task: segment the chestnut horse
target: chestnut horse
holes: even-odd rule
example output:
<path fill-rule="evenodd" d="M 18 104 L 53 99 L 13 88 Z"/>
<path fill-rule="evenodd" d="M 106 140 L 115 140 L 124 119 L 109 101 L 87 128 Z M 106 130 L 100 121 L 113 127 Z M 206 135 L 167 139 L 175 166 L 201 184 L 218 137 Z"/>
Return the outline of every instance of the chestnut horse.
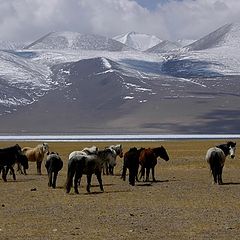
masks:
<path fill-rule="evenodd" d="M 145 168 L 146 170 L 146 177 L 145 181 L 149 181 L 149 176 L 150 170 L 151 168 L 152 174 L 152 180 L 156 182 L 154 169 L 157 163 L 157 158 L 159 157 L 167 161 L 170 159 L 166 150 L 163 146 L 160 147 L 154 148 L 150 148 L 142 150 L 139 157 L 139 164 L 141 165 L 140 174 L 140 179 L 145 176 Z"/>

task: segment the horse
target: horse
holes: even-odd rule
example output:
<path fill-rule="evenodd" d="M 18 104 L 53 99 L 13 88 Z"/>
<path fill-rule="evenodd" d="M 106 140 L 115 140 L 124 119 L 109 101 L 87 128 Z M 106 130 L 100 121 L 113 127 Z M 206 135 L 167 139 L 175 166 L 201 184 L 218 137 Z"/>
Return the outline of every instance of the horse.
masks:
<path fill-rule="evenodd" d="M 33 148 L 29 147 L 24 147 L 22 150 L 23 154 L 27 156 L 28 160 L 28 161 L 32 162 L 36 162 L 37 168 L 37 174 L 41 175 L 41 168 L 42 162 L 46 153 L 49 153 L 49 147 L 47 143 L 42 143 Z M 26 173 L 25 169 L 24 170 Z"/>
<path fill-rule="evenodd" d="M 141 165 L 140 174 L 140 179 L 145 176 L 145 168 L 146 170 L 146 177 L 145 181 L 149 181 L 149 178 L 150 168 L 152 173 L 152 178 L 153 182 L 156 182 L 154 169 L 157 163 L 157 158 L 159 157 L 167 161 L 170 159 L 166 150 L 162 145 L 161 147 L 144 149 L 145 150 L 141 151 L 139 158 L 139 164 Z"/>
<path fill-rule="evenodd" d="M 103 192 L 104 190 L 101 175 L 103 164 L 108 161 L 111 166 L 115 166 L 116 164 L 116 159 L 115 159 L 113 151 L 110 149 L 105 149 L 103 150 L 99 150 L 96 154 L 88 155 L 81 155 L 83 154 L 74 155 L 69 159 L 68 163 L 68 167 L 66 185 L 66 193 L 69 193 L 73 184 L 73 177 L 74 179 L 74 190 L 76 194 L 79 194 L 78 187 L 78 185 L 80 185 L 81 178 L 83 174 L 87 175 L 87 192 L 90 193 L 91 182 L 92 174 L 96 175 L 100 186 L 100 190 Z"/>
<path fill-rule="evenodd" d="M 63 161 L 62 160 L 58 154 L 59 153 L 51 152 L 52 153 L 48 154 L 47 159 L 45 164 L 46 170 L 47 168 L 48 178 L 48 186 L 54 188 L 56 188 L 56 184 L 58 172 L 62 169 L 63 165 Z"/>
<path fill-rule="evenodd" d="M 222 177 L 222 173 L 226 158 L 229 154 L 232 159 L 235 157 L 236 143 L 230 141 L 225 144 L 221 144 L 211 148 L 207 151 L 205 159 L 209 165 L 213 178 L 215 184 L 218 183 L 219 185 L 223 184 Z"/>
<path fill-rule="evenodd" d="M 17 143 L 16 145 L 6 148 L 0 149 L 0 173 L 2 170 L 2 178 L 6 183 L 7 179 L 7 174 L 9 170 L 10 169 L 13 175 L 13 179 L 16 180 L 16 177 L 13 166 L 16 164 L 14 163 L 19 163 L 23 165 L 26 168 L 28 168 L 28 162 L 26 158 L 22 154 L 21 148 Z"/>
<path fill-rule="evenodd" d="M 87 147 L 80 151 L 74 151 L 70 153 L 68 158 L 70 159 L 74 156 L 79 155 L 89 155 L 96 154 L 98 152 L 98 148 L 95 146 L 91 146 L 93 147 Z"/>
<path fill-rule="evenodd" d="M 135 179 L 138 181 L 137 177 L 139 165 L 139 157 L 141 152 L 144 148 L 137 149 L 136 147 L 132 147 L 134 148 L 130 148 L 124 155 L 123 168 L 122 174 L 122 178 L 125 182 L 126 178 L 126 173 L 128 168 L 129 170 L 129 184 L 133 186 L 135 185 Z"/>
<path fill-rule="evenodd" d="M 104 148 L 106 149 L 110 149 L 114 151 L 115 151 L 116 155 L 115 153 L 115 157 L 116 159 L 118 155 L 121 159 L 123 156 L 123 151 L 122 144 L 118 144 L 116 145 L 112 145 L 108 147 Z M 108 174 L 113 175 L 114 175 L 114 167 L 113 167 L 110 165 L 106 163 L 107 164 L 104 164 L 103 170 L 103 174 L 110 175 Z"/>

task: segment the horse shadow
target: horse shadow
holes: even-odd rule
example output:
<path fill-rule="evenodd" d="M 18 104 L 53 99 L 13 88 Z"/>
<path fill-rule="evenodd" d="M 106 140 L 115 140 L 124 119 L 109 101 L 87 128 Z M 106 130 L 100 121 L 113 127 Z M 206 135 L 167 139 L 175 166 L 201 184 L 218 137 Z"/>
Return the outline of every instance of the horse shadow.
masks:
<path fill-rule="evenodd" d="M 15 179 L 17 180 L 9 179 L 6 181 L 9 183 L 20 183 L 33 181 L 36 179 L 30 178 L 26 179 Z"/>
<path fill-rule="evenodd" d="M 93 191 L 91 192 L 87 193 L 89 192 L 84 193 L 84 195 L 96 195 L 104 193 L 105 192 L 97 191 Z"/>
<path fill-rule="evenodd" d="M 221 184 L 223 185 L 240 185 L 240 182 L 225 182 L 223 183 Z"/>

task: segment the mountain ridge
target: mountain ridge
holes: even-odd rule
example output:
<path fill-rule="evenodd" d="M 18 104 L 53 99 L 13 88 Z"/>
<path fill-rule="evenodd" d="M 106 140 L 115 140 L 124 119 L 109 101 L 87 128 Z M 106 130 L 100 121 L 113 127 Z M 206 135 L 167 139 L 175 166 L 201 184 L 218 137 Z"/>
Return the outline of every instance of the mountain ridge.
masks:
<path fill-rule="evenodd" d="M 240 35 L 238 25 L 226 26 L 221 29 L 207 35 L 200 42 L 196 41 L 193 45 L 192 51 L 186 48 L 175 50 L 168 49 L 164 52 L 153 53 L 134 50 L 123 51 L 126 46 L 106 42 L 106 38 L 99 38 L 94 35 L 92 41 L 87 34 L 83 43 L 86 49 L 75 48 L 79 43 L 78 33 L 57 33 L 54 38 L 49 39 L 53 33 L 46 35 L 34 42 L 26 49 L 22 50 L 0 51 L 0 115 L 0 132 L 43 133 L 118 133 L 197 133 L 201 132 L 210 133 L 234 133 L 238 132 L 239 112 L 240 83 L 238 79 L 240 74 L 240 57 L 237 39 Z M 169 43 L 161 41 L 163 46 Z M 91 50 L 87 50 L 90 45 Z"/>

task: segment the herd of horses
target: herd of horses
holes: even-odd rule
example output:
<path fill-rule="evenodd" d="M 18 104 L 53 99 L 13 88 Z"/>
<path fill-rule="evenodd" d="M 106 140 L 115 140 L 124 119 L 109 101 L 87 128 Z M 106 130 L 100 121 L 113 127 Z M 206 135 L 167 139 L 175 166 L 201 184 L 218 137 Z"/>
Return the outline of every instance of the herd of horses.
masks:
<path fill-rule="evenodd" d="M 109 174 L 114 175 L 114 168 L 116 165 L 116 160 L 118 156 L 123 159 L 122 179 L 126 181 L 127 169 L 129 172 L 129 184 L 134 186 L 136 181 L 144 180 L 142 181 L 149 181 L 150 170 L 152 175 L 152 182 L 156 181 L 154 172 L 158 157 L 167 161 L 170 159 L 166 149 L 163 146 L 155 148 L 130 148 L 127 152 L 123 153 L 123 149 L 121 144 L 112 145 L 103 149 L 99 149 L 95 146 L 76 151 L 70 153 L 68 159 L 66 186 L 66 193 L 70 193 L 72 186 L 76 194 L 79 193 L 78 189 L 80 185 L 82 175 L 87 175 L 87 192 L 90 192 L 92 175 L 95 174 L 99 183 L 100 190 L 104 191 L 102 180 L 102 174 Z M 42 143 L 33 148 L 29 147 L 22 148 L 17 144 L 7 148 L 0 149 L 0 174 L 2 171 L 2 178 L 6 183 L 9 170 L 12 174 L 14 180 L 16 180 L 16 175 L 14 170 L 14 166 L 16 163 L 21 174 L 27 174 L 28 162 L 36 162 L 37 168 L 37 173 L 41 175 L 41 167 L 45 156 L 47 156 L 45 163 L 48 175 L 48 186 L 55 188 L 57 179 L 58 173 L 63 167 L 63 162 L 58 153 L 49 151 L 49 147 L 47 143 Z M 228 141 L 227 143 L 218 145 L 207 150 L 205 159 L 209 165 L 213 177 L 214 183 L 223 184 L 222 177 L 222 172 L 227 155 L 234 159 L 236 148 L 236 142 Z"/>

